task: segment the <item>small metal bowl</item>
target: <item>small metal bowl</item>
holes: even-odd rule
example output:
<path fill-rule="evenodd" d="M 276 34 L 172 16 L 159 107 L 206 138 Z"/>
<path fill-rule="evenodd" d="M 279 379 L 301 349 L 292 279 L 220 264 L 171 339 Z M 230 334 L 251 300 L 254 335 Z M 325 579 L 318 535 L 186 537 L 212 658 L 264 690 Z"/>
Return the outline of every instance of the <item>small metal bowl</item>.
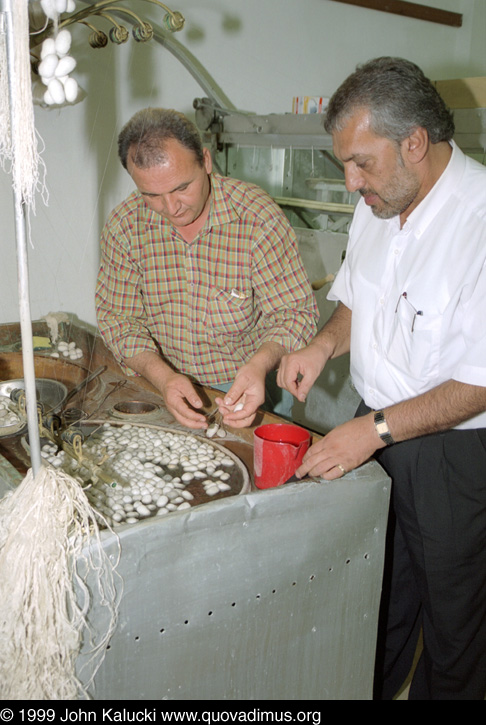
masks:
<path fill-rule="evenodd" d="M 124 415 L 145 415 L 156 412 L 158 410 L 159 406 L 153 403 L 141 401 L 122 401 L 113 405 L 113 409 L 117 414 Z"/>

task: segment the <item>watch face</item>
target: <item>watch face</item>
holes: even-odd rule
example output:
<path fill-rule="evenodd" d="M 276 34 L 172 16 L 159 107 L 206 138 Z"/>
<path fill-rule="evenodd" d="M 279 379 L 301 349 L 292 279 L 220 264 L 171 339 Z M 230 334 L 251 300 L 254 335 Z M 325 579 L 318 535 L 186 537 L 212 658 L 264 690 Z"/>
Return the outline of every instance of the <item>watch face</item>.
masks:
<path fill-rule="evenodd" d="M 387 435 L 389 432 L 387 424 L 384 422 L 380 423 L 376 423 L 376 429 L 378 433 L 380 436 Z"/>

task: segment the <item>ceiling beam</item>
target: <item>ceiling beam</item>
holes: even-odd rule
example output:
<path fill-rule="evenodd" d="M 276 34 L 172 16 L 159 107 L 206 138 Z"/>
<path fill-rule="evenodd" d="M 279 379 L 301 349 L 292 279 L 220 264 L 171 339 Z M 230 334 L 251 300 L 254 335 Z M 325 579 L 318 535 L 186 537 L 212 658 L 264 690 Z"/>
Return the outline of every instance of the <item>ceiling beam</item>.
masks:
<path fill-rule="evenodd" d="M 431 7 L 421 4 L 413 2 L 407 2 L 404 0 L 334 0 L 334 1 L 371 9 L 378 10 L 422 20 L 458 27 L 462 27 L 462 14 Z"/>

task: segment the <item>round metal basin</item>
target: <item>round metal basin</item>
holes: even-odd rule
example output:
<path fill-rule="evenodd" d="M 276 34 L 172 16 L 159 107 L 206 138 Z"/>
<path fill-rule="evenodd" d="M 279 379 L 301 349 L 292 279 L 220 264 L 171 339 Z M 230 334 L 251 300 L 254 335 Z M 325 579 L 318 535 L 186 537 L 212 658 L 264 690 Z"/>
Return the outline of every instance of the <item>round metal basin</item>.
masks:
<path fill-rule="evenodd" d="M 56 407 L 62 403 L 68 392 L 67 387 L 62 383 L 58 381 L 47 379 L 36 379 L 36 388 L 37 400 L 45 406 L 46 412 L 51 409 Z M 0 382 L 0 395 L 10 399 L 10 395 L 13 390 L 22 389 L 26 387 L 23 379 L 17 379 Z"/>
<path fill-rule="evenodd" d="M 15 435 L 25 430 L 26 424 L 25 412 L 22 405 L 20 409 L 12 399 L 10 394 L 17 390 L 25 390 L 25 384 L 24 379 L 17 379 L 0 382 L 0 437 Z M 35 380 L 36 388 L 36 397 L 38 402 L 42 404 L 45 414 L 62 404 L 67 395 L 68 389 L 64 384 L 54 380 L 40 378 Z"/>
<path fill-rule="evenodd" d="M 61 384 L 66 387 L 68 392 L 78 385 L 88 376 L 90 371 L 85 367 L 75 362 L 38 355 L 34 355 L 34 366 L 36 379 L 47 379 Z M 10 381 L 18 379 L 23 379 L 24 375 L 22 354 L 18 353 L 6 353 L 0 355 L 0 381 Z M 85 394 L 92 396 L 96 393 L 100 384 L 99 377 L 87 384 Z"/>

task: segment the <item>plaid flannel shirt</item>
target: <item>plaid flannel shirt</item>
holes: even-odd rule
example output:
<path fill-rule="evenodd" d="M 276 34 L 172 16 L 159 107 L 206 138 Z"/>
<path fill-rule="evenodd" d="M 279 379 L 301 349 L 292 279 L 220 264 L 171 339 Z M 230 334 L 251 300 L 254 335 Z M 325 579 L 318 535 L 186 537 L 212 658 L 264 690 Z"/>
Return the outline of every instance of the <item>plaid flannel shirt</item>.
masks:
<path fill-rule="evenodd" d="M 315 335 L 318 317 L 317 305 L 301 260 L 295 235 L 283 212 L 264 191 L 257 186 L 233 179 L 211 175 L 211 207 L 205 225 L 192 243 L 186 243 L 175 228 L 162 217 L 149 209 L 138 192 L 133 193 L 111 213 L 103 232 L 101 246 L 101 262 L 96 293 L 97 316 L 100 333 L 126 373 L 133 373 L 122 360 L 146 351 L 158 351 L 176 370 L 205 385 L 225 384 L 233 381 L 236 371 L 266 342 L 274 340 L 290 352 L 303 346 Z"/>

